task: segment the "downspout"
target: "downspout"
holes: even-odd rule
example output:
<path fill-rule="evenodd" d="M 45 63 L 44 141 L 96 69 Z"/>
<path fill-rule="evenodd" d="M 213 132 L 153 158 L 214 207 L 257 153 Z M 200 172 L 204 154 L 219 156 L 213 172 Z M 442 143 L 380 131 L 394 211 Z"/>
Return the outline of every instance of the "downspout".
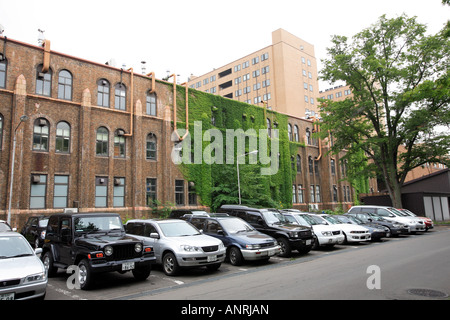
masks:
<path fill-rule="evenodd" d="M 185 90 L 186 100 L 185 104 L 186 116 L 186 132 L 184 136 L 182 137 L 178 134 L 177 129 L 177 118 L 176 114 L 177 110 L 176 97 L 176 74 L 173 74 L 168 77 L 173 77 L 173 109 L 174 115 L 174 130 L 180 142 L 181 141 L 188 135 L 188 86 L 186 81 L 185 86 Z"/>
<path fill-rule="evenodd" d="M 149 91 L 150 94 L 154 93 L 156 89 L 155 84 L 155 72 L 150 72 L 152 73 L 148 73 L 147 76 L 147 77 L 151 77 L 152 79 L 152 87 L 151 91 Z"/>
<path fill-rule="evenodd" d="M 134 91 L 134 73 L 133 68 L 130 68 L 126 71 L 131 71 L 131 86 L 130 90 L 131 100 L 130 121 L 130 133 L 126 134 L 123 135 L 127 137 L 132 137 L 133 135 L 134 117 L 134 99 L 133 95 Z"/>
<path fill-rule="evenodd" d="M 319 161 L 321 159 L 322 155 L 322 143 L 320 137 L 318 138 L 319 142 L 319 155 L 315 160 L 315 161 Z M 318 123 L 317 118 L 314 117 L 313 120 L 315 124 L 314 123 L 314 128 L 315 132 L 319 133 L 320 131 L 320 127 Z"/>
<path fill-rule="evenodd" d="M 43 62 L 42 73 L 47 73 L 49 69 L 50 63 L 50 40 L 44 40 L 43 44 L 44 50 L 44 60 Z"/>

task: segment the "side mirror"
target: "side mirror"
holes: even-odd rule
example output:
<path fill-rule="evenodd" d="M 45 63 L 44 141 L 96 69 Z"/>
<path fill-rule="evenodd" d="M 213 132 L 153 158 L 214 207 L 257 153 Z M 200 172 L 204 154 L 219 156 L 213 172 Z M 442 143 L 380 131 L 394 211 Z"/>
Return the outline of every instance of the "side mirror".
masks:
<path fill-rule="evenodd" d="M 151 233 L 150 236 L 150 238 L 157 239 L 161 238 L 160 237 L 158 233 Z"/>
<path fill-rule="evenodd" d="M 36 248 L 35 250 L 35 254 L 38 255 L 39 255 L 43 252 L 42 248 Z"/>

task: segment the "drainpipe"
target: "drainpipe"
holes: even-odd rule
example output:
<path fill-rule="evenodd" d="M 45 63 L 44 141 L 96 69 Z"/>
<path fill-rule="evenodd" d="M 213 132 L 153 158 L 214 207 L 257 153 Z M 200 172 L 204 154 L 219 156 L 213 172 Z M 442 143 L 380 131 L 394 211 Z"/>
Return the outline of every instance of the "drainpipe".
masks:
<path fill-rule="evenodd" d="M 42 70 L 43 73 L 47 73 L 49 69 L 50 61 L 50 40 L 44 40 L 43 44 L 44 50 L 44 58 Z"/>
<path fill-rule="evenodd" d="M 315 160 L 315 161 L 319 161 L 321 159 L 322 155 L 322 143 L 320 137 L 318 138 L 319 142 L 319 155 Z M 317 118 L 313 117 L 314 129 L 314 131 L 319 133 L 320 131 L 320 126 L 319 126 Z"/>
<path fill-rule="evenodd" d="M 133 68 L 130 68 L 126 71 L 131 71 L 131 86 L 130 90 L 131 100 L 130 121 L 130 133 L 126 134 L 123 135 L 127 137 L 131 137 L 133 136 L 134 114 L 134 99 L 133 95 L 134 91 L 134 73 Z"/>
<path fill-rule="evenodd" d="M 149 92 L 150 94 L 155 92 L 156 89 L 155 84 L 155 72 L 151 72 L 147 74 L 147 77 L 151 77 L 152 79 L 152 88 L 150 92 Z"/>

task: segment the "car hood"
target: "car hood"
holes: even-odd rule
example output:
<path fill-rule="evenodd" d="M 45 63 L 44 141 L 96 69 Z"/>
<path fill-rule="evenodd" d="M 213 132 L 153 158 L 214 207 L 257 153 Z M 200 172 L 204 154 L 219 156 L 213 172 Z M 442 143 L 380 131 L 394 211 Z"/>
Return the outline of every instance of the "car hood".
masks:
<path fill-rule="evenodd" d="M 1 269 L 0 277 L 0 281 L 21 278 L 31 275 L 40 273 L 45 271 L 43 264 L 37 256 L 33 255 L 31 256 L 21 257 L 4 259 L 0 259 L 0 271 Z"/>
<path fill-rule="evenodd" d="M 182 245 L 189 245 L 201 247 L 217 245 L 221 245 L 222 241 L 211 236 L 205 235 L 206 234 L 202 234 L 200 235 L 187 236 L 175 237 L 169 237 L 161 239 L 160 240 L 164 241 L 168 241 L 172 243 L 176 243 Z"/>
<path fill-rule="evenodd" d="M 139 242 L 138 238 L 125 234 L 111 234 L 107 235 L 99 233 L 100 234 L 92 234 L 84 236 L 77 238 L 75 243 L 78 245 L 95 245 L 99 247 L 102 247 L 108 244 L 126 243 L 135 242 Z"/>
<path fill-rule="evenodd" d="M 340 231 L 340 228 L 334 225 L 313 225 L 312 227 L 315 232 L 330 231 Z"/>
<path fill-rule="evenodd" d="M 304 226 L 296 224 L 284 223 L 276 223 L 272 224 L 268 224 L 272 227 L 275 228 L 284 229 L 290 231 L 304 231 L 311 230 L 311 227 Z"/>
<path fill-rule="evenodd" d="M 259 232 L 245 232 L 247 233 L 241 232 L 243 233 L 236 233 L 231 235 L 231 237 L 237 240 L 241 240 L 242 242 L 252 244 L 258 244 L 270 242 L 275 242 L 275 239 L 267 235 L 263 234 Z"/>
<path fill-rule="evenodd" d="M 363 227 L 359 225 L 352 224 L 348 224 L 344 223 L 343 224 L 339 224 L 333 225 L 343 230 L 348 232 L 351 231 L 368 231 L 368 228 Z"/>

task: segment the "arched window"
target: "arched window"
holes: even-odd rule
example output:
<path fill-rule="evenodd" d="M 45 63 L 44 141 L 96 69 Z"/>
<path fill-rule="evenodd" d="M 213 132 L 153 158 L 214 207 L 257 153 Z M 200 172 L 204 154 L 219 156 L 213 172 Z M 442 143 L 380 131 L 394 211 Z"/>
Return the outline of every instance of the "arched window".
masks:
<path fill-rule="evenodd" d="M 271 132 L 271 122 L 269 118 L 267 118 L 267 123 L 268 137 L 270 138 L 272 137 Z"/>
<path fill-rule="evenodd" d="M 99 156 L 108 156 L 109 135 L 109 131 L 104 127 L 100 127 L 97 131 L 96 138 L 96 155 Z"/>
<path fill-rule="evenodd" d="M 50 69 L 45 73 L 42 72 L 43 65 L 39 65 L 37 68 L 36 79 L 36 94 L 46 96 L 51 96 L 52 76 L 52 70 Z"/>
<path fill-rule="evenodd" d="M 108 81 L 104 79 L 100 79 L 97 83 L 98 88 L 97 89 L 97 105 L 100 106 L 105 107 L 109 107 L 109 99 L 110 89 L 110 85 Z"/>
<path fill-rule="evenodd" d="M 314 169 L 313 169 L 314 167 L 313 160 L 311 156 L 308 157 L 308 161 L 309 173 L 311 173 L 312 174 Z"/>
<path fill-rule="evenodd" d="M 306 128 L 306 134 L 307 144 L 310 145 L 311 145 L 311 133 L 309 128 Z"/>
<path fill-rule="evenodd" d="M 297 125 L 294 125 L 294 140 L 295 142 L 299 142 L 299 129 Z"/>
<path fill-rule="evenodd" d="M 58 97 L 59 99 L 68 100 L 72 100 L 72 75 L 69 71 L 65 70 L 63 70 L 59 72 L 58 83 Z"/>
<path fill-rule="evenodd" d="M 46 119 L 42 118 L 37 118 L 34 123 L 33 136 L 33 150 L 38 151 L 48 151 L 49 147 L 49 123 Z"/>
<path fill-rule="evenodd" d="M 297 172 L 300 173 L 301 173 L 301 156 L 299 155 L 297 155 Z"/>
<path fill-rule="evenodd" d="M 69 153 L 70 151 L 70 137 L 71 139 L 70 130 L 70 126 L 67 122 L 63 121 L 62 121 L 57 124 L 56 131 L 56 152 L 59 153 Z"/>
<path fill-rule="evenodd" d="M 157 141 L 156 136 L 152 133 L 151 133 L 147 135 L 146 142 L 146 159 L 151 160 L 157 160 Z"/>
<path fill-rule="evenodd" d="M 156 94 L 154 93 L 147 93 L 146 102 L 146 113 L 147 115 L 156 116 L 157 114 L 156 109 L 157 111 L 156 98 Z"/>
<path fill-rule="evenodd" d="M 120 129 L 119 129 L 115 131 L 114 138 L 114 157 L 121 158 L 125 158 L 126 146 L 125 142 L 125 138 L 124 134 L 125 134 L 124 130 Z"/>
<path fill-rule="evenodd" d="M 115 87 L 115 109 L 122 110 L 126 110 L 126 88 L 124 84 L 122 83 L 117 83 Z"/>
<path fill-rule="evenodd" d="M 290 124 L 288 124 L 288 131 L 289 141 L 292 141 L 293 140 L 292 133 L 292 125 Z"/>
<path fill-rule="evenodd" d="M 5 59 L 1 61 L 0 62 L 0 88 L 6 88 L 6 78 L 7 64 L 7 60 Z"/>

